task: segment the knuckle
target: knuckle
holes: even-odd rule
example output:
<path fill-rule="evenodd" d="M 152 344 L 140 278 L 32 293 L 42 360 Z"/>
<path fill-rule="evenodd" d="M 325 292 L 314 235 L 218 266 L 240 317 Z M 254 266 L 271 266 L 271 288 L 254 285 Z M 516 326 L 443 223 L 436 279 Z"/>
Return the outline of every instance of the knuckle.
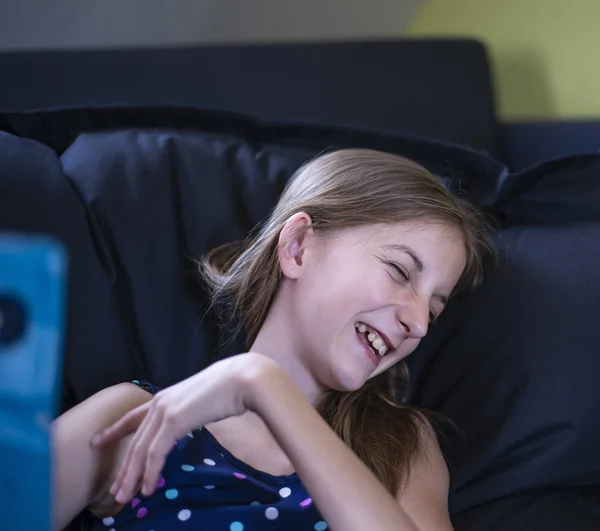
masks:
<path fill-rule="evenodd" d="M 147 455 L 147 459 L 148 463 L 153 463 L 157 460 L 160 459 L 160 453 L 156 447 L 152 446 L 148 451 Z"/>
<path fill-rule="evenodd" d="M 117 431 L 124 428 L 125 427 L 129 427 L 133 424 L 135 419 L 134 414 L 133 416 L 131 412 L 122 417 L 121 420 L 114 424 L 111 428 L 111 430 L 116 432 Z"/>
<path fill-rule="evenodd" d="M 137 442 L 134 446 L 132 450 L 133 450 L 131 456 L 131 460 L 134 461 L 136 456 L 139 456 L 143 451 L 143 446 L 141 442 Z"/>
<path fill-rule="evenodd" d="M 168 426 L 172 428 L 177 426 L 177 424 L 179 416 L 177 412 L 174 408 L 170 408 L 165 411 L 163 417 L 164 421 Z"/>
<path fill-rule="evenodd" d="M 153 405 L 153 409 L 155 409 L 158 413 L 163 414 L 168 411 L 169 404 L 168 403 L 164 398 L 165 397 L 158 396 L 154 398 Z"/>

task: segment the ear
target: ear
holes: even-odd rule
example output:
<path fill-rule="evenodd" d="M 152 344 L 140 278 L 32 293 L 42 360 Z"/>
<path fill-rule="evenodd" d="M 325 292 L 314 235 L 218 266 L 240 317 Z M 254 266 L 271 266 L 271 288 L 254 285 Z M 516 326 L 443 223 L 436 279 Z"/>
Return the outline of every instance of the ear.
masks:
<path fill-rule="evenodd" d="M 303 212 L 299 212 L 290 217 L 285 224 L 279 235 L 278 248 L 278 255 L 280 267 L 284 276 L 291 279 L 297 279 L 301 274 L 305 265 L 308 248 L 314 234 L 311 217 L 307 214 Z"/>

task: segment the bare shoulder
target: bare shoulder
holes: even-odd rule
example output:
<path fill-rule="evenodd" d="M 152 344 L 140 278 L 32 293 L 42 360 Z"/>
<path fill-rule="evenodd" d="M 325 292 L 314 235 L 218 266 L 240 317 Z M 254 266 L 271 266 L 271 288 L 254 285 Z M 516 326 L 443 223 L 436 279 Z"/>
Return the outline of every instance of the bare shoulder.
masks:
<path fill-rule="evenodd" d="M 413 520 L 419 529 L 426 529 L 432 531 L 451 531 L 452 527 L 448 512 L 449 478 L 449 472 L 434 429 L 428 421 L 424 419 L 421 428 L 421 450 L 415 460 L 408 480 L 397 496 L 398 501 Z"/>
<path fill-rule="evenodd" d="M 110 446 L 100 451 L 93 450 L 90 445 L 91 437 L 99 431 L 111 425 L 128 412 L 152 399 L 152 395 L 134 384 L 123 383 L 102 390 L 65 413 L 53 422 L 51 430 L 54 458 L 56 464 L 54 478 L 57 503 L 55 507 L 56 527 L 61 529 L 82 510 L 103 496 L 128 441 Z"/>
<path fill-rule="evenodd" d="M 447 498 L 449 485 L 449 473 L 446 461 L 441 450 L 437 435 L 429 420 L 423 419 L 420 430 L 421 442 L 421 451 L 416 458 L 411 479 L 414 483 L 429 480 L 437 486 L 437 490 L 444 490 L 444 497 Z"/>

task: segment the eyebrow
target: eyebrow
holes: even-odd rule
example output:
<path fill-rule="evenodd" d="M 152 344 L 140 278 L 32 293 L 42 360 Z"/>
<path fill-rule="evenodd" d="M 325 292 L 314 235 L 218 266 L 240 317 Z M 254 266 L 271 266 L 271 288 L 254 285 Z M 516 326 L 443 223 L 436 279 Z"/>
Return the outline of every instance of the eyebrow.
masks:
<path fill-rule="evenodd" d="M 416 268 L 419 273 L 423 272 L 425 268 L 423 262 L 419 257 L 415 251 L 411 247 L 404 245 L 395 245 L 386 245 L 384 248 L 388 250 L 405 253 L 405 254 L 409 255 L 414 262 Z"/>
<path fill-rule="evenodd" d="M 393 244 L 391 245 L 386 245 L 384 249 L 407 254 L 414 262 L 416 270 L 420 273 L 424 272 L 425 267 L 423 261 L 419 257 L 417 253 L 410 246 Z M 448 303 L 448 297 L 444 295 L 440 294 L 434 294 L 433 297 L 438 299 L 445 307 Z"/>

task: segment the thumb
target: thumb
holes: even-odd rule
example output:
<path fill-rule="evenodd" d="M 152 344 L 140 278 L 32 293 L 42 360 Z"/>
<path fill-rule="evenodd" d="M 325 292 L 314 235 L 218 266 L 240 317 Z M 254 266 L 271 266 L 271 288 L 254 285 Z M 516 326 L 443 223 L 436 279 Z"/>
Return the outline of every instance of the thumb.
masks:
<path fill-rule="evenodd" d="M 144 419 L 148 411 L 149 403 L 141 406 L 133 410 L 126 414 L 119 420 L 110 426 L 95 434 L 91 439 L 90 443 L 92 447 L 100 447 L 119 440 L 136 431 Z"/>

